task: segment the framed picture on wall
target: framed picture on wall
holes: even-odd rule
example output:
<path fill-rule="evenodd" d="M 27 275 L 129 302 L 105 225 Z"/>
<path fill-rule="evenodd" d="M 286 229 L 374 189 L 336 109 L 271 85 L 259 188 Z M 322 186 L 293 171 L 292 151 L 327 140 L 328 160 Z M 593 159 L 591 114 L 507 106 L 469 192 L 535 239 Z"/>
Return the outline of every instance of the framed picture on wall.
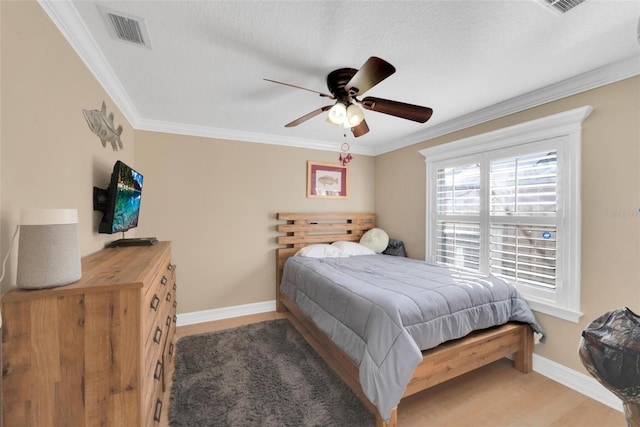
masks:
<path fill-rule="evenodd" d="M 307 161 L 307 198 L 348 198 L 348 167 L 339 164 L 321 163 L 319 162 Z"/>

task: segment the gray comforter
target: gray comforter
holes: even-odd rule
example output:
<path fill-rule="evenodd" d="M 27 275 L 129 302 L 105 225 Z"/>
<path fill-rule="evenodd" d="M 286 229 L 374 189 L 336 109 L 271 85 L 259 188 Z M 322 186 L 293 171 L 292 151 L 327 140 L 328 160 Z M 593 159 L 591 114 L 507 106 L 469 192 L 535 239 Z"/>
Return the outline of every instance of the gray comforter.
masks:
<path fill-rule="evenodd" d="M 285 262 L 281 290 L 306 314 L 344 351 L 359 365 L 359 379 L 364 392 L 386 421 L 399 402 L 413 372 L 422 359 L 421 351 L 434 347 L 445 341 L 462 337 L 473 331 L 515 321 L 530 323 L 535 331 L 544 335 L 532 312 L 513 286 L 500 279 L 452 269 L 421 261 L 387 255 L 369 255 L 344 258 L 320 258 L 291 257 Z"/>

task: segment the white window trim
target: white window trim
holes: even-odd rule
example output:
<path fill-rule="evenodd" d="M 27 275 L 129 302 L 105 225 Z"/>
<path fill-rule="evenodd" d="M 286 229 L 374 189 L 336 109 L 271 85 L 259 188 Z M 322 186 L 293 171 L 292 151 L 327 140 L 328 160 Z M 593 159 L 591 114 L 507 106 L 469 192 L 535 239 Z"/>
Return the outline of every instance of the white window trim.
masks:
<path fill-rule="evenodd" d="M 435 173 L 434 162 L 459 160 L 470 156 L 478 161 L 485 152 L 560 138 L 560 144 L 565 154 L 561 170 L 564 189 L 562 194 L 566 197 L 559 201 L 559 214 L 565 230 L 565 238 L 562 243 L 561 261 L 564 272 L 563 284 L 547 298 L 539 296 L 533 297 L 523 292 L 531 308 L 537 311 L 577 323 L 582 315 L 580 308 L 581 212 L 580 190 L 581 172 L 581 131 L 583 122 L 593 110 L 590 105 L 490 132 L 458 140 L 453 142 L 424 149 L 419 151 L 425 158 L 426 166 L 426 209 L 425 226 L 426 232 L 425 251 L 427 260 L 433 260 L 434 254 L 432 243 L 432 238 L 435 228 L 435 195 L 430 186 Z"/>

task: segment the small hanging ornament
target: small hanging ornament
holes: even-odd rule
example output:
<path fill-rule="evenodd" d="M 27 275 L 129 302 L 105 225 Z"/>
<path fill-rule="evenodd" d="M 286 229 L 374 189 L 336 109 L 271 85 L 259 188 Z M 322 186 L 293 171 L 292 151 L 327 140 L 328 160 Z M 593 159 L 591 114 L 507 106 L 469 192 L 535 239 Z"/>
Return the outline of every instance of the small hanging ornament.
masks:
<path fill-rule="evenodd" d="M 345 132 L 344 137 L 345 139 L 341 146 L 341 152 L 339 156 L 339 162 L 341 162 L 343 166 L 347 165 L 353 158 L 353 157 L 350 152 L 350 145 L 346 140 L 346 134 Z"/>

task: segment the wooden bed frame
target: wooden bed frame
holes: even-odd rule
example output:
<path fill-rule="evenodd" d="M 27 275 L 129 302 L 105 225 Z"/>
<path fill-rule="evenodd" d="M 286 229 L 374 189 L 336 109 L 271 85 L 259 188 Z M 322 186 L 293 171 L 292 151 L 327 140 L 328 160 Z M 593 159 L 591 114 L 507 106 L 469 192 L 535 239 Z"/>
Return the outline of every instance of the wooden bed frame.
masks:
<path fill-rule="evenodd" d="M 310 244 L 323 243 L 331 243 L 337 241 L 359 241 L 364 232 L 375 227 L 375 213 L 277 213 L 277 219 L 287 223 L 278 225 L 277 230 L 281 234 L 277 239 L 277 243 L 288 247 L 277 249 L 276 264 L 276 311 L 287 313 L 287 318 L 309 343 L 327 362 L 362 401 L 368 409 L 375 413 L 377 427 L 390 427 L 397 426 L 397 407 L 393 409 L 390 419 L 386 422 L 365 395 L 359 383 L 359 373 L 357 364 L 332 342 L 293 302 L 279 291 L 285 260 L 296 253 L 299 249 Z M 435 348 L 423 352 L 423 360 L 415 370 L 403 396 L 408 396 L 493 362 L 506 356 L 513 355 L 513 366 L 524 374 L 532 371 L 533 333 L 529 325 L 517 323 L 508 323 L 501 326 L 473 333 L 463 338 L 445 343 Z"/>

